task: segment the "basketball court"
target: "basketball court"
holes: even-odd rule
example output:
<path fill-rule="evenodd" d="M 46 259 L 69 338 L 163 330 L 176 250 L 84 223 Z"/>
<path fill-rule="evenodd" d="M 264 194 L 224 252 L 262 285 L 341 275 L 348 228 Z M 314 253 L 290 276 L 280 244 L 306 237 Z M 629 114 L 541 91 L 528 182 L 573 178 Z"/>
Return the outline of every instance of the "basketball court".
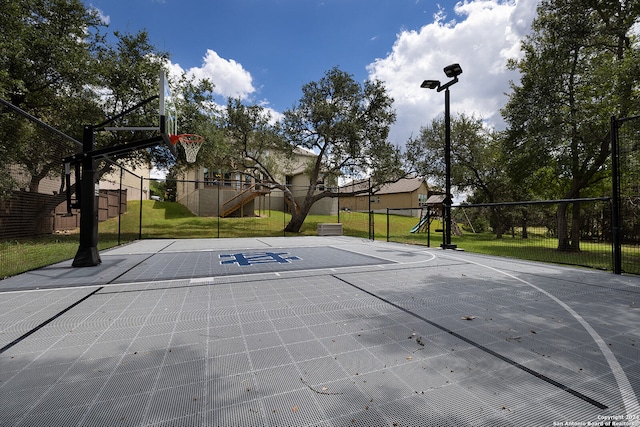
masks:
<path fill-rule="evenodd" d="M 640 391 L 640 279 L 601 272 L 346 237 L 146 240 L 102 252 L 100 266 L 72 269 L 70 261 L 0 281 L 0 426 L 549 426 L 562 425 L 640 425 L 638 398 Z"/>

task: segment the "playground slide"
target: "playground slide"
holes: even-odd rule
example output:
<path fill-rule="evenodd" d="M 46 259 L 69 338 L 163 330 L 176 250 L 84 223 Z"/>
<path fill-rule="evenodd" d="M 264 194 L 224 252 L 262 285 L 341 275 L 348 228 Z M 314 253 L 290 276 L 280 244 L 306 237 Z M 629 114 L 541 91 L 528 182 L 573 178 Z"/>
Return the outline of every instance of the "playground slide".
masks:
<path fill-rule="evenodd" d="M 426 222 L 428 218 L 426 217 L 428 216 L 423 216 L 425 217 L 422 217 L 418 224 L 411 229 L 410 232 L 411 233 L 416 233 Z"/>

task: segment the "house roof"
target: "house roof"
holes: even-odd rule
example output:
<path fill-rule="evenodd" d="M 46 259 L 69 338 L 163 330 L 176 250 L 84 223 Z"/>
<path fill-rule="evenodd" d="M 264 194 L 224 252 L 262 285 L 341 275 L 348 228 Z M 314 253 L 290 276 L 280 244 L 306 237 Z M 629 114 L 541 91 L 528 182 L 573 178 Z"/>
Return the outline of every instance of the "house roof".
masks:
<path fill-rule="evenodd" d="M 425 181 L 421 178 L 405 178 L 393 183 L 386 184 L 375 194 L 386 194 L 405 193 L 412 192 L 418 189 Z"/>
<path fill-rule="evenodd" d="M 434 194 L 436 195 L 432 195 L 426 200 L 425 204 L 430 205 L 440 205 L 444 202 L 445 196 L 444 194 Z"/>
<path fill-rule="evenodd" d="M 403 178 L 396 182 L 386 184 L 381 187 L 380 190 L 375 192 L 376 195 L 388 194 L 409 193 L 415 191 L 423 184 L 424 180 L 419 177 L 415 178 Z M 344 185 L 341 188 L 345 189 L 345 191 L 351 191 L 352 187 L 355 191 L 365 189 L 369 186 L 369 180 L 357 180 Z"/>
<path fill-rule="evenodd" d="M 317 154 L 310 150 L 299 146 L 294 148 L 294 153 L 298 155 L 309 157 L 317 157 Z"/>
<path fill-rule="evenodd" d="M 299 158 L 303 157 L 308 158 L 316 158 L 317 154 L 305 148 L 301 147 L 294 147 L 294 154 L 298 156 Z M 296 176 L 304 173 L 307 167 L 307 163 L 304 161 L 299 164 L 293 170 L 289 171 L 288 175 Z"/>

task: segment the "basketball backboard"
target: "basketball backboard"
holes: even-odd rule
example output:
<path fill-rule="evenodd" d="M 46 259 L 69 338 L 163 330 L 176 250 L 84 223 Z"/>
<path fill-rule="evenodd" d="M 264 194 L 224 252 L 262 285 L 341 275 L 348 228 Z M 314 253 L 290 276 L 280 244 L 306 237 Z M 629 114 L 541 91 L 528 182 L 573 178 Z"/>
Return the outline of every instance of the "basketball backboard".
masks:
<path fill-rule="evenodd" d="M 166 145 L 175 156 L 176 154 L 175 143 L 172 139 L 178 136 L 177 125 L 177 110 L 174 97 L 172 95 L 168 79 L 165 70 L 160 70 L 159 87 L 159 108 L 160 132 Z"/>

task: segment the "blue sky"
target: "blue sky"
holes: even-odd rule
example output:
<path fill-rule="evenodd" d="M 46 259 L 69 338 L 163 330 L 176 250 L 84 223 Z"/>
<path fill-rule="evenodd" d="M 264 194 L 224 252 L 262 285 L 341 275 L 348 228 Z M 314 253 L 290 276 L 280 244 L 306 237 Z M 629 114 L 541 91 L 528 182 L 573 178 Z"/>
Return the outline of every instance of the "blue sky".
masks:
<path fill-rule="evenodd" d="M 461 64 L 463 73 L 458 84 L 451 88 L 452 112 L 482 116 L 490 126 L 503 127 L 499 111 L 506 101 L 510 81 L 519 77 L 506 69 L 506 60 L 518 56 L 520 39 L 528 32 L 538 0 L 467 0 L 463 2 L 420 0 L 88 0 L 86 4 L 99 10 L 110 31 L 148 31 L 152 41 L 158 48 L 169 52 L 174 71 L 184 71 L 196 77 L 208 77 L 215 83 L 221 104 L 227 96 L 239 96 L 249 103 L 258 103 L 270 109 L 276 117 L 300 99 L 302 85 L 320 79 L 326 71 L 335 66 L 351 74 L 360 82 L 372 77 L 382 80 L 393 99 L 398 118 L 390 136 L 393 143 L 404 146 L 406 139 L 443 112 L 443 94 L 419 88 L 423 79 L 446 79 L 442 71 L 444 66 L 456 62 Z"/>

